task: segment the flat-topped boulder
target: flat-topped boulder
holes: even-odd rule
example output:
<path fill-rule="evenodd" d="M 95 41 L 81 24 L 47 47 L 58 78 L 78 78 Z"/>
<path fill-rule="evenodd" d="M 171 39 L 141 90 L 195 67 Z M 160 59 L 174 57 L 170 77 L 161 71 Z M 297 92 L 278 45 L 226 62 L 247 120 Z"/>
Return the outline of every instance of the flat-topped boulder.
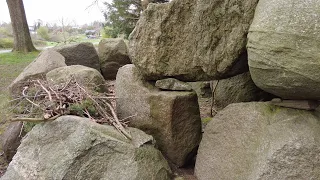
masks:
<path fill-rule="evenodd" d="M 173 77 L 185 81 L 202 81 L 223 78 L 231 76 L 247 71 L 247 58 L 246 47 L 248 30 L 253 18 L 256 5 L 258 0 L 231 1 L 223 0 L 219 1 L 205 0 L 174 0 L 169 3 L 159 4 L 149 4 L 147 9 L 143 12 L 134 30 L 131 34 L 129 40 L 129 50 L 132 61 L 148 80 L 154 80 L 162 79 L 165 77 Z"/>
<path fill-rule="evenodd" d="M 99 57 L 97 52 L 93 44 L 89 42 L 83 42 L 81 43 L 73 44 L 56 47 L 53 49 L 58 52 L 63 56 L 65 57 L 65 61 L 68 66 L 73 65 L 81 65 L 93 68 L 99 71 L 100 71 L 100 66 Z"/>
<path fill-rule="evenodd" d="M 117 111 L 119 114 L 120 119 L 129 118 L 129 126 L 138 128 L 153 136 L 154 137 L 159 148 L 166 157 L 173 163 L 179 166 L 183 166 L 189 160 L 193 157 L 195 153 L 201 138 L 201 122 L 198 102 L 197 101 L 197 96 L 195 92 L 181 91 L 161 91 L 155 87 L 153 83 L 144 80 L 137 68 L 133 65 L 125 65 L 119 69 L 116 80 Z"/>
<path fill-rule="evenodd" d="M 248 53 L 250 70 L 253 80 L 258 87 L 268 92 L 283 98 L 284 99 L 307 99 L 320 100 L 320 60 L 320 30 L 320 9 L 318 0 L 301 1 L 291 0 L 260 0 L 256 9 L 255 16 L 248 35 Z"/>

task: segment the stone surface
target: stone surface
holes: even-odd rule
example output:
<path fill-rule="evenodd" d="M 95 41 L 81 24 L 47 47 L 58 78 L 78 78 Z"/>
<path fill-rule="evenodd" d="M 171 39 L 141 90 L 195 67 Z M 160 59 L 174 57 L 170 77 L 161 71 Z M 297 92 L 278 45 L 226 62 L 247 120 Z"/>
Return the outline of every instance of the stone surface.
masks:
<path fill-rule="evenodd" d="M 319 157 L 320 149 L 320 111 L 313 112 L 273 106 L 268 103 L 253 103 L 245 103 L 231 104 L 217 114 L 206 128 L 200 145 L 196 162 L 195 173 L 199 180 L 225 179 L 228 180 L 255 180 L 259 179 L 263 180 L 276 179 L 320 179 L 320 161 Z"/>
<path fill-rule="evenodd" d="M 263 91 L 256 86 L 252 80 L 249 72 L 244 73 L 227 79 L 219 80 L 214 92 L 213 91 L 214 102 L 214 106 L 215 110 L 220 110 L 224 108 L 228 105 L 233 103 L 246 102 L 256 101 L 265 100 L 263 101 L 271 100 L 273 96 Z"/>
<path fill-rule="evenodd" d="M 21 142 L 22 137 L 27 133 L 23 130 L 23 122 L 13 122 L 9 124 L 9 125 L 1 136 L 2 148 L 4 158 L 9 162 L 13 159 L 12 158 L 15 154 Z"/>
<path fill-rule="evenodd" d="M 167 76 L 176 78 L 185 81 L 202 81 L 223 78 L 238 74 L 248 70 L 246 48 L 248 30 L 253 18 L 256 5 L 259 0 L 233 0 L 229 1 L 223 0 L 218 1 L 206 0 L 176 0 L 163 4 L 149 4 L 148 8 L 144 11 L 129 39 L 129 48 L 132 61 L 147 79 L 157 80 Z"/>
<path fill-rule="evenodd" d="M 80 65 L 71 65 L 73 66 L 68 66 L 55 69 L 47 73 L 46 76 L 47 81 L 58 84 L 61 83 L 66 83 L 70 81 L 73 78 L 79 83 L 88 87 L 94 87 L 97 91 L 102 92 L 106 92 L 105 81 L 103 77 L 100 72 L 95 69 L 88 67 Z"/>
<path fill-rule="evenodd" d="M 118 39 L 111 38 L 109 39 L 102 39 L 99 44 L 98 48 L 98 52 L 100 60 L 101 68 L 102 75 L 103 75 L 105 79 L 116 79 L 116 75 L 118 71 L 118 69 L 124 65 L 128 64 L 132 64 L 128 54 L 128 49 L 126 44 L 123 39 L 117 38 Z"/>
<path fill-rule="evenodd" d="M 192 89 L 196 92 L 198 97 L 205 98 L 210 98 L 212 95 L 212 93 L 210 85 L 210 81 L 199 81 L 197 82 L 188 82 L 188 84 L 190 84 Z"/>
<path fill-rule="evenodd" d="M 66 179 L 75 179 L 79 180 L 96 179 L 111 179 L 134 180 L 147 180 L 151 179 L 156 180 L 160 179 L 169 180 L 171 171 L 166 161 L 160 152 L 154 148 L 152 137 L 137 129 L 131 128 L 127 130 L 134 136 L 132 141 L 125 139 L 116 129 L 111 126 L 97 124 L 87 119 L 74 116 L 63 116 L 54 121 L 40 124 L 32 129 L 22 143 L 4 175 L 0 180 L 36 180 L 55 179 L 59 180 Z"/>
<path fill-rule="evenodd" d="M 9 90 L 12 95 L 18 94 L 21 95 L 22 88 L 27 81 L 33 79 L 43 78 L 47 72 L 48 72 L 56 68 L 66 66 L 65 62 L 65 58 L 60 54 L 52 50 L 46 50 L 42 52 L 41 52 L 37 58 L 29 64 L 11 84 L 9 87 Z"/>
<path fill-rule="evenodd" d="M 68 66 L 73 65 L 81 65 L 93 68 L 99 71 L 100 73 L 100 65 L 98 53 L 92 43 L 88 42 L 84 42 L 82 43 L 74 44 L 62 46 L 54 48 L 54 49 L 65 57 L 65 61 Z"/>
<path fill-rule="evenodd" d="M 155 86 L 159 88 L 160 89 L 164 90 L 181 91 L 192 91 L 192 90 L 191 86 L 187 83 L 183 82 L 173 78 L 167 78 L 165 79 L 157 80 L 155 84 Z"/>
<path fill-rule="evenodd" d="M 260 0 L 256 10 L 255 16 L 248 35 L 248 48 L 250 72 L 253 80 L 257 86 L 266 91 L 286 99 L 320 99 L 320 64 L 319 60 L 320 56 L 320 44 L 319 40 L 320 36 L 320 8 L 318 0 L 301 1 L 289 0 L 277 1 L 279 0 Z"/>
<path fill-rule="evenodd" d="M 195 92 L 177 91 L 161 91 L 152 84 L 144 80 L 137 69 L 134 65 L 126 65 L 119 69 L 116 81 L 117 108 L 120 118 L 125 118 L 134 115 L 130 120 L 130 124 L 129 125 L 140 129 L 153 136 L 155 139 L 159 148 L 165 156 L 176 165 L 181 166 L 185 164 L 192 156 L 192 154 L 197 147 L 201 138 L 201 123 L 198 103 Z"/>

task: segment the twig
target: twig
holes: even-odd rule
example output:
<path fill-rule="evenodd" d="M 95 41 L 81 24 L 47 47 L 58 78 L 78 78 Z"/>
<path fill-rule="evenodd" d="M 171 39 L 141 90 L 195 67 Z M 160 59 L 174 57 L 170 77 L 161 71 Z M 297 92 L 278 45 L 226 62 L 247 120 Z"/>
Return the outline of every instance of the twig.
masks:
<path fill-rule="evenodd" d="M 32 122 L 40 122 L 51 121 L 56 119 L 62 115 L 59 114 L 57 115 L 52 117 L 48 119 L 40 118 L 25 118 L 27 117 L 13 118 L 10 120 L 13 122 L 19 121 Z"/>
<path fill-rule="evenodd" d="M 48 95 L 50 101 L 52 101 L 52 97 L 50 92 L 43 86 L 39 80 L 37 80 L 37 81 L 42 88 Z"/>

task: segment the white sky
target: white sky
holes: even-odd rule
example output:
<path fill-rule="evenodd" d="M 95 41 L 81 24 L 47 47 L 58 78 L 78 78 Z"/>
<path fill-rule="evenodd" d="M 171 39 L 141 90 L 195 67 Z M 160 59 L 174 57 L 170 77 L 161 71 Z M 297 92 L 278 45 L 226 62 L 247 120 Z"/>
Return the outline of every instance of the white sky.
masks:
<path fill-rule="evenodd" d="M 106 1 L 110 2 L 112 0 L 100 0 L 99 6 L 93 6 L 87 10 L 85 9 L 95 1 L 93 0 L 23 0 L 26 13 L 27 19 L 29 25 L 33 25 L 36 20 L 40 19 L 45 22 L 52 23 L 57 23 L 59 26 L 59 19 L 63 18 L 65 20 L 69 23 L 76 22 L 77 25 L 88 24 L 96 20 L 100 21 L 104 21 L 104 17 L 100 10 L 105 7 L 101 2 Z M 0 0 L 0 22 L 10 22 L 10 17 L 7 5 L 5 0 Z"/>

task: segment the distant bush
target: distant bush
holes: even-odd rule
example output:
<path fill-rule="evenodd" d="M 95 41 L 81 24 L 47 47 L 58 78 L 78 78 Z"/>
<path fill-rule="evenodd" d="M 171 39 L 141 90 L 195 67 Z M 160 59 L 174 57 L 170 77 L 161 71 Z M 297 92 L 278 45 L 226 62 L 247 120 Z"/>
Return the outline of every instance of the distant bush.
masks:
<path fill-rule="evenodd" d="M 42 38 L 45 40 L 48 40 L 46 41 L 50 40 L 49 31 L 47 27 L 41 27 L 37 30 L 37 34 Z"/>
<path fill-rule="evenodd" d="M 33 44 L 36 46 L 46 46 L 47 45 L 46 41 L 38 40 L 33 40 Z"/>
<path fill-rule="evenodd" d="M 0 48 L 5 48 L 6 49 L 13 48 L 14 44 L 14 42 L 12 38 L 0 38 Z"/>

